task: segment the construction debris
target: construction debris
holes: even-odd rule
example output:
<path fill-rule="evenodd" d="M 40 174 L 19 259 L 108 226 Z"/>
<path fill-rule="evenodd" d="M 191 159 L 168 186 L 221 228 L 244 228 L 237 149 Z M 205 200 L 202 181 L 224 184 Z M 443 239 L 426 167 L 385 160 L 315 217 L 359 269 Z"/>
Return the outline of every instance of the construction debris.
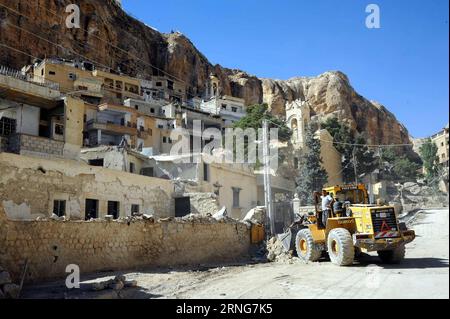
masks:
<path fill-rule="evenodd" d="M 266 216 L 265 207 L 263 206 L 257 206 L 249 211 L 246 215 L 243 220 L 245 222 L 250 222 L 254 224 L 265 224 Z"/>
<path fill-rule="evenodd" d="M 228 215 L 226 207 L 224 206 L 222 209 L 213 215 L 212 216 L 214 219 L 219 220 L 223 220 L 229 217 L 228 216 Z"/>
<path fill-rule="evenodd" d="M 294 258 L 294 252 L 292 251 L 286 251 L 283 246 L 281 241 L 276 237 L 273 237 L 267 241 L 266 246 L 267 253 L 266 257 L 269 262 L 280 262 L 291 263 L 296 262 L 298 258 Z"/>
<path fill-rule="evenodd" d="M 12 282 L 11 278 L 9 273 L 1 267 L 0 268 L 0 299 L 15 299 L 19 298 L 20 292 L 20 286 L 13 283 Z"/>
<path fill-rule="evenodd" d="M 94 291 L 101 291 L 107 289 L 111 289 L 115 291 L 119 291 L 125 288 L 136 287 L 137 285 L 137 281 L 133 280 L 131 281 L 127 281 L 125 276 L 121 275 L 118 275 L 113 279 L 105 281 L 100 282 L 96 282 L 92 284 L 91 289 Z"/>

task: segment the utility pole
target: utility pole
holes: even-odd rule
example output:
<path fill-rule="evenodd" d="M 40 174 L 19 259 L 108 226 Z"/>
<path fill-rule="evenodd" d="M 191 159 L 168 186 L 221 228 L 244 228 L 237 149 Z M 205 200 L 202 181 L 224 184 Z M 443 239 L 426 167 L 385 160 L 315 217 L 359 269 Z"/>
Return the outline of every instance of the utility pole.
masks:
<path fill-rule="evenodd" d="M 356 145 L 353 150 L 353 162 L 354 170 L 355 180 L 355 184 L 358 185 L 358 179 L 357 170 L 356 153 Z"/>
<path fill-rule="evenodd" d="M 270 165 L 269 152 L 269 139 L 268 124 L 267 120 L 263 120 L 263 153 L 264 175 L 263 173 L 264 179 L 264 185 L 265 201 L 266 213 L 268 217 L 269 221 L 270 229 L 270 235 L 274 235 L 275 231 L 275 224 L 273 210 L 272 202 L 271 185 Z"/>

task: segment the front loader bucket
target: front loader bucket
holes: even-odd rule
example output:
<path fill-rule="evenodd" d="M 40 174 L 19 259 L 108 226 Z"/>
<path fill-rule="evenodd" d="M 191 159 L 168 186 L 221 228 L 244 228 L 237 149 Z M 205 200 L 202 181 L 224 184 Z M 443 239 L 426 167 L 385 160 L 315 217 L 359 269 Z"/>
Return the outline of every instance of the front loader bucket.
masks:
<path fill-rule="evenodd" d="M 286 232 L 282 234 L 277 235 L 278 239 L 281 243 L 285 251 L 289 251 L 291 247 L 292 235 L 292 233 L 291 228 L 288 228 Z"/>

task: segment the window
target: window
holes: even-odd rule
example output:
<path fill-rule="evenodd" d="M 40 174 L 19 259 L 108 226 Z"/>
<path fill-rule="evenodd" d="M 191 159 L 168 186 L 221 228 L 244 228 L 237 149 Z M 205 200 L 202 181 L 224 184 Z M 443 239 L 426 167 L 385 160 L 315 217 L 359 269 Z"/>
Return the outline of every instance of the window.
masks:
<path fill-rule="evenodd" d="M 239 208 L 240 206 L 239 197 L 241 189 L 239 188 L 232 187 L 233 195 L 233 208 Z"/>
<path fill-rule="evenodd" d="M 53 71 L 49 71 L 49 75 L 55 75 L 57 74 Z"/>
<path fill-rule="evenodd" d="M 44 76 L 44 69 L 41 69 L 41 76 Z"/>
<path fill-rule="evenodd" d="M 153 108 L 151 108 L 150 111 L 152 114 L 155 113 L 155 109 Z"/>
<path fill-rule="evenodd" d="M 113 219 L 118 219 L 120 215 L 119 206 L 119 202 L 115 201 L 108 201 L 108 215 L 114 216 L 113 217 Z"/>
<path fill-rule="evenodd" d="M 298 169 L 299 167 L 299 158 L 295 157 L 294 160 L 294 167 Z"/>
<path fill-rule="evenodd" d="M 203 180 L 205 181 L 209 181 L 209 168 L 208 164 L 204 163 L 203 164 Z"/>
<path fill-rule="evenodd" d="M 169 136 L 168 138 L 168 143 L 171 144 L 172 142 L 172 140 Z"/>
<path fill-rule="evenodd" d="M 66 202 L 65 200 L 54 200 L 53 213 L 59 217 L 65 216 Z"/>
<path fill-rule="evenodd" d="M 168 79 L 167 84 L 168 89 L 173 90 L 174 86 L 174 82 L 169 80 Z"/>
<path fill-rule="evenodd" d="M 129 171 L 130 173 L 134 173 L 135 171 L 135 164 L 133 163 L 129 163 Z"/>
<path fill-rule="evenodd" d="M 103 167 L 104 165 L 104 159 L 91 159 L 93 160 L 89 160 L 89 165 L 94 166 Z"/>
<path fill-rule="evenodd" d="M 60 124 L 55 124 L 55 126 L 54 131 L 55 135 L 64 135 L 64 125 Z"/>
<path fill-rule="evenodd" d="M 223 104 L 221 105 L 222 109 L 226 110 L 227 106 L 227 104 Z"/>
<path fill-rule="evenodd" d="M 162 82 L 156 82 L 156 86 L 159 87 L 163 86 L 162 85 Z"/>
<path fill-rule="evenodd" d="M 92 199 L 86 199 L 85 208 L 85 220 L 90 220 L 91 218 L 96 219 L 94 218 L 98 218 L 98 208 L 99 204 L 98 200 Z"/>
<path fill-rule="evenodd" d="M 163 143 L 167 143 L 167 139 L 164 135 L 163 139 Z"/>
<path fill-rule="evenodd" d="M 153 177 L 154 175 L 154 168 L 152 167 L 145 167 L 147 168 L 142 168 L 141 173 L 141 175 L 146 176 Z"/>
<path fill-rule="evenodd" d="M 151 137 L 152 135 L 152 129 L 148 129 L 148 132 Z"/>
<path fill-rule="evenodd" d="M 232 107 L 231 110 L 232 108 L 232 112 L 237 112 L 237 107 Z"/>
<path fill-rule="evenodd" d="M 0 136 L 8 136 L 15 133 L 16 131 L 16 120 L 14 119 L 9 118 L 5 117 L 1 117 L 0 120 Z"/>
<path fill-rule="evenodd" d="M 138 215 L 139 213 L 139 205 L 135 204 L 132 204 L 131 207 L 131 215 Z"/>
<path fill-rule="evenodd" d="M 139 108 L 139 106 L 137 105 L 135 105 L 135 109 L 138 110 Z"/>

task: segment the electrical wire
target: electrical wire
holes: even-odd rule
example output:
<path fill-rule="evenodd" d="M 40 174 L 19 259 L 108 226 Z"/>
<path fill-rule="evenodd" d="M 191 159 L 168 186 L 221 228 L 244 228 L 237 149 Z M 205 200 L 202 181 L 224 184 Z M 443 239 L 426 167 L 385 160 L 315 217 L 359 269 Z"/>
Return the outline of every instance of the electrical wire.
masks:
<path fill-rule="evenodd" d="M 102 38 L 92 33 L 92 36 L 110 46 L 117 49 L 131 57 L 136 60 L 146 65 L 151 67 L 160 72 L 174 79 L 186 84 L 185 81 L 163 70 L 148 62 L 147 62 L 125 50 L 117 46 L 116 46 Z M 20 12 L 5 5 L 0 3 L 0 6 L 4 7 L 4 8 L 13 12 L 28 19 L 29 21 L 34 20 Z M 61 23 L 63 23 L 63 18 L 60 18 L 60 15 L 38 4 L 38 8 L 39 7 L 45 10 L 55 16 L 61 19 Z M 86 29 L 80 27 L 80 31 L 81 30 L 87 33 L 90 32 Z M 103 18 L 101 16 L 102 24 L 106 25 Z M 122 30 L 125 32 L 131 35 L 128 31 Z M 86 45 L 79 41 L 76 42 Z M 86 58 L 88 60 L 92 60 L 87 58 Z M 111 67 L 106 67 L 111 69 Z"/>
<path fill-rule="evenodd" d="M 396 147 L 413 146 L 413 144 L 369 144 L 351 143 L 339 142 L 328 140 L 324 140 L 319 138 L 320 141 L 339 145 L 345 145 L 358 147 L 371 147 L 375 148 L 388 147 Z M 268 119 L 266 119 L 266 120 L 279 128 L 283 128 L 280 125 Z"/>

